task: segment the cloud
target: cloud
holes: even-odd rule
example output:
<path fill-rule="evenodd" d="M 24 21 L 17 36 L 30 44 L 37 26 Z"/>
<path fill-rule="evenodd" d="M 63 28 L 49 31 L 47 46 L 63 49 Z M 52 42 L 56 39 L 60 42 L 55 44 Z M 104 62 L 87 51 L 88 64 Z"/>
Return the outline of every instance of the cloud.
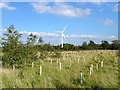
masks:
<path fill-rule="evenodd" d="M 114 40 L 118 40 L 118 37 L 113 35 L 114 36 L 110 36 L 107 38 Z"/>
<path fill-rule="evenodd" d="M 112 20 L 108 18 L 101 20 L 99 20 L 100 23 L 106 26 L 110 26 L 113 25 L 113 20 Z"/>
<path fill-rule="evenodd" d="M 8 30 L 4 29 L 3 30 L 0 26 L 0 36 L 4 35 L 2 34 L 4 33 Z"/>
<path fill-rule="evenodd" d="M 60 39 L 61 35 L 61 34 L 52 33 L 44 32 L 33 32 L 21 31 L 20 33 L 26 36 L 30 35 L 32 32 L 34 36 L 35 35 L 42 37 L 59 37 Z M 75 34 L 73 35 L 65 35 L 66 40 L 67 39 L 71 39 L 71 38 L 75 39 L 75 38 L 88 39 L 96 39 L 100 37 L 93 35 L 81 35 L 77 34 L 79 35 Z"/>
<path fill-rule="evenodd" d="M 105 36 L 104 38 L 104 36 L 90 35 L 83 35 L 77 34 L 74 34 L 70 35 L 65 35 L 65 39 L 74 39 L 78 38 L 83 39 L 117 39 L 117 36 L 111 35 L 113 36 Z M 60 38 L 61 36 L 61 34 L 52 33 L 48 32 L 33 32 L 24 31 L 20 31 L 21 34 L 27 36 L 31 34 L 32 33 L 34 34 L 32 35 L 36 35 L 42 37 L 56 37 Z"/>
<path fill-rule="evenodd" d="M 2 32 L 2 29 L 0 27 L 0 32 Z M 3 34 L 1 33 L 0 33 L 1 36 Z"/>
<path fill-rule="evenodd" d="M 79 39 L 84 40 L 94 40 L 99 41 L 106 40 L 110 41 L 114 40 L 118 40 L 118 37 L 113 35 L 111 36 L 104 36 L 90 35 L 83 35 L 77 34 L 74 34 L 70 35 L 65 35 L 65 42 L 67 39 L 68 43 L 70 40 L 73 40 L 74 43 L 74 40 L 81 40 Z M 61 34 L 52 33 L 48 32 L 32 32 L 22 31 L 20 32 L 23 36 L 27 36 L 31 34 L 32 33 L 34 34 L 32 35 L 37 35 L 37 36 L 46 38 L 46 39 L 49 43 L 52 39 L 52 43 L 53 41 L 57 42 L 54 40 L 61 41 Z"/>
<path fill-rule="evenodd" d="M 12 10 L 16 10 L 16 8 L 8 5 L 8 3 L 6 3 L 0 2 L 0 8 L 3 9 Z"/>
<path fill-rule="evenodd" d="M 86 2 L 90 1 L 91 2 L 119 2 L 119 0 L 0 0 L 3 2 L 84 2 L 82 1 Z"/>
<path fill-rule="evenodd" d="M 117 4 L 119 3 L 115 4 L 113 8 L 113 12 L 118 12 L 118 11 L 120 8 L 120 6 Z M 118 8 L 119 8 L 119 9 L 118 10 Z"/>
<path fill-rule="evenodd" d="M 98 37 L 94 35 L 66 35 L 66 38 L 75 38 L 88 39 L 97 39 Z"/>
<path fill-rule="evenodd" d="M 103 3 L 106 2 L 119 2 L 119 0 L 76 0 L 78 2 L 92 2 L 96 4 L 102 3 L 103 1 Z M 71 0 L 73 1 L 75 0 L 73 0 Z M 64 1 L 65 1 L 66 0 L 64 0 Z"/>
<path fill-rule="evenodd" d="M 106 2 L 108 0 L 81 0 L 81 2 L 94 2 L 96 3 L 99 2 L 97 3 L 102 2 Z"/>
<path fill-rule="evenodd" d="M 2 29 L 0 27 L 0 32 L 2 32 Z"/>
<path fill-rule="evenodd" d="M 100 5 L 107 2 L 107 0 L 82 0 L 79 2 L 85 2 L 90 3 L 96 5 Z"/>
<path fill-rule="evenodd" d="M 41 13 L 46 13 L 59 15 L 63 16 L 72 17 L 83 17 L 87 16 L 91 14 L 91 9 L 87 8 L 85 9 L 73 7 L 74 6 L 63 3 L 59 3 L 55 2 L 57 3 L 52 3 L 53 5 L 48 4 L 50 3 L 44 2 L 45 3 L 41 2 L 39 3 L 32 3 L 32 6 L 36 12 Z"/>
<path fill-rule="evenodd" d="M 58 37 L 59 35 L 54 33 L 42 32 L 33 32 L 21 31 L 20 33 L 27 36 L 31 34 L 31 32 L 34 36 L 35 35 L 43 37 Z"/>

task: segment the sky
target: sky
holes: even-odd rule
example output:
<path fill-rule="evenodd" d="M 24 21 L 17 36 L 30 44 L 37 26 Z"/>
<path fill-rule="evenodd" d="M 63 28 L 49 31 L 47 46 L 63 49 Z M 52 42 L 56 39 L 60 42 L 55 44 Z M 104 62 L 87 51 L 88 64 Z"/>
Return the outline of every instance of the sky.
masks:
<path fill-rule="evenodd" d="M 52 45 L 56 45 L 61 44 L 61 33 L 56 31 L 62 31 L 66 24 L 68 26 L 64 32 L 65 37 L 64 39 L 64 43 L 68 43 L 76 45 L 81 45 L 84 41 L 89 42 L 89 40 L 93 40 L 96 43 L 101 43 L 101 40 L 106 40 L 110 42 L 113 40 L 118 39 L 118 3 L 116 2 L 2 2 L 0 3 L 0 7 L 1 13 L 0 20 L 2 20 L 2 24 L 0 26 L 1 35 L 6 30 L 5 28 L 11 26 L 9 25 L 14 25 L 15 29 L 21 33 L 23 34 L 23 38 L 21 40 L 25 43 L 26 39 L 31 32 L 35 35 L 44 39 L 45 43 L 51 43 Z"/>

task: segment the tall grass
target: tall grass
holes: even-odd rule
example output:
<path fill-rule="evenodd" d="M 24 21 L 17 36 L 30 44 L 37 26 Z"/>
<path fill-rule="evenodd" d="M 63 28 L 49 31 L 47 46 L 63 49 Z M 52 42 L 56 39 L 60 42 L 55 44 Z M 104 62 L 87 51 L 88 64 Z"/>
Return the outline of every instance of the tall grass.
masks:
<path fill-rule="evenodd" d="M 34 68 L 33 68 L 30 66 L 25 65 L 21 68 L 16 67 L 16 71 L 12 71 L 12 68 L 3 68 L 2 71 L 2 87 L 5 88 L 117 88 L 119 87 L 118 82 L 118 68 L 117 51 L 113 51 L 107 50 L 109 51 L 99 50 L 95 50 L 93 51 L 72 51 L 62 52 L 62 56 L 58 61 L 62 63 L 62 69 L 59 69 L 59 63 L 57 63 L 57 59 L 59 58 L 53 58 L 52 57 L 53 61 L 51 65 L 51 58 L 49 58 L 45 59 L 43 64 L 38 61 L 34 62 Z M 89 68 L 92 63 L 94 67 L 93 71 L 94 70 L 91 76 L 89 74 Z M 102 69 L 100 66 L 100 62 L 101 58 L 100 59 L 99 55 L 102 55 L 102 59 L 104 63 L 104 65 Z M 81 70 L 83 74 L 83 82 L 81 85 L 80 80 L 80 74 Z M 43 71 L 41 78 L 39 70 L 40 72 L 39 66 L 42 65 Z M 98 62 L 99 64 L 99 68 L 97 72 L 96 68 L 96 62 Z M 79 64 L 78 62 L 78 58 L 80 58 Z M 70 59 L 71 61 L 71 67 L 70 64 Z M 85 57 L 85 62 L 84 60 Z"/>

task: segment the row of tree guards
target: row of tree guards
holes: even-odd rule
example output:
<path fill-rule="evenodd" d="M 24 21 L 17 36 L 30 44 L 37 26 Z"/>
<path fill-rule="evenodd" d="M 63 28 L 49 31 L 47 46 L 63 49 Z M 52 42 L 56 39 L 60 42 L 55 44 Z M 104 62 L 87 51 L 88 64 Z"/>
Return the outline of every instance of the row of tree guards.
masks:
<path fill-rule="evenodd" d="M 93 72 L 93 64 L 90 64 L 92 65 L 88 68 L 90 68 L 89 71 L 89 76 L 91 76 Z M 83 81 L 83 74 L 81 70 L 80 75 L 80 82 L 82 85 Z M 96 68 L 98 72 L 99 65 L 98 67 L 98 63 L 96 63 Z M 103 68 L 103 61 L 101 61 L 101 68 Z"/>
<path fill-rule="evenodd" d="M 92 63 L 91 66 L 89 68 L 89 76 L 91 76 L 93 72 L 93 69 L 94 67 Z M 81 70 L 80 75 L 80 82 L 82 85 L 83 81 L 83 74 Z M 39 69 L 40 71 L 39 70 L 40 73 L 40 78 L 42 75 L 42 71 L 43 67 L 42 69 L 43 61 L 40 62 L 42 62 L 42 66 L 41 64 Z M 62 69 L 62 64 L 63 63 L 59 62 L 59 69 Z M 99 67 L 98 63 L 96 63 L 96 69 L 98 72 Z M 100 62 L 100 67 L 103 68 L 103 61 Z M 32 68 L 34 68 L 34 62 L 32 62 Z M 15 65 L 13 65 L 13 71 L 15 71 Z M 78 64 L 80 60 L 78 57 Z M 71 59 L 70 61 L 70 67 L 71 65 Z M 52 63 L 52 58 L 51 60 L 51 65 Z M 85 63 L 85 58 L 84 61 Z M 58 64 L 58 59 L 57 62 Z M 26 62 L 25 63 L 26 65 Z"/>

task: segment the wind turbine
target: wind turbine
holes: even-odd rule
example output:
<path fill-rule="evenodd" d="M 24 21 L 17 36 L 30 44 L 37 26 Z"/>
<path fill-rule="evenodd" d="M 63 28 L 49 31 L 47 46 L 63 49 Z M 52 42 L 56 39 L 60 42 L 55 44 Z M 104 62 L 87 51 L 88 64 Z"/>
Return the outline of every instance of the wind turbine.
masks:
<path fill-rule="evenodd" d="M 61 32 L 61 45 L 62 43 L 61 47 L 63 48 L 63 41 L 65 37 L 64 32 L 66 30 L 67 26 L 68 25 L 66 25 Z"/>
<path fill-rule="evenodd" d="M 56 31 L 61 33 L 61 48 L 63 48 L 63 44 L 65 36 L 64 33 L 65 29 L 66 31 L 67 26 L 67 24 L 63 29 L 62 31 Z"/>

